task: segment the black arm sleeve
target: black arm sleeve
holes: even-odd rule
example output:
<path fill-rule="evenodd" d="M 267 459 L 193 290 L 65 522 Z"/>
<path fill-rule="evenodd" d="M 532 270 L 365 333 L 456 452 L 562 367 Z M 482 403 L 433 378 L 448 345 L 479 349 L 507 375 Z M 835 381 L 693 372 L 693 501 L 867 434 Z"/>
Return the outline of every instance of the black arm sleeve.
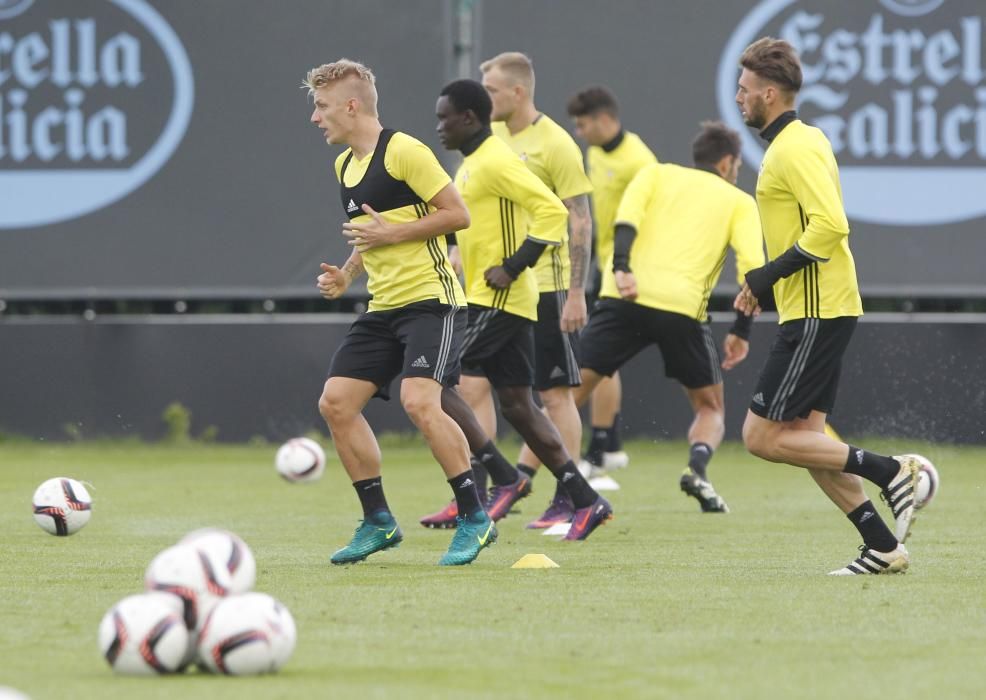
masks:
<path fill-rule="evenodd" d="M 456 232 L 451 232 L 453 233 L 446 234 L 445 238 L 446 240 L 447 247 L 457 246 Z"/>
<path fill-rule="evenodd" d="M 632 225 L 620 223 L 615 226 L 614 235 L 614 244 L 613 271 L 631 272 L 629 265 L 629 258 L 632 245 L 637 234 L 636 230 Z"/>
<path fill-rule="evenodd" d="M 747 315 L 741 311 L 736 311 L 736 318 L 729 331 L 729 333 L 748 341 L 753 321 L 753 317 Z"/>
<path fill-rule="evenodd" d="M 531 267 L 536 263 L 547 246 L 547 243 L 539 242 L 527 238 L 517 250 L 510 256 L 503 259 L 502 265 L 509 275 L 515 280 L 524 269 Z"/>
<path fill-rule="evenodd" d="M 807 266 L 816 260 L 805 254 L 795 245 L 773 260 L 761 267 L 746 272 L 745 279 L 753 294 L 758 300 L 769 293 L 776 282 L 791 275 Z"/>

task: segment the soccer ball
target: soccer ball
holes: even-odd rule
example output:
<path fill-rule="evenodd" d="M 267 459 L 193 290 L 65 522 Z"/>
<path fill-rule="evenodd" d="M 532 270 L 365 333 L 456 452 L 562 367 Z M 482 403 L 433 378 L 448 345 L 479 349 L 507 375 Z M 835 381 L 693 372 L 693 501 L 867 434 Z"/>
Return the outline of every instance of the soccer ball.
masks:
<path fill-rule="evenodd" d="M 230 577 L 230 593 L 245 593 L 253 589 L 256 577 L 256 564 L 254 556 L 248 545 L 238 536 L 231 532 L 216 528 L 205 528 L 186 534 L 179 543 L 190 545 L 206 553 L 212 561 L 224 562 Z"/>
<path fill-rule="evenodd" d="M 183 620 L 183 603 L 178 597 L 165 593 L 151 592 L 127 597 L 115 604 L 105 615 L 100 623 L 98 636 L 100 649 L 104 657 L 115 672 L 130 675 L 145 675 L 171 673 L 182 669 L 189 656 L 190 636 Z"/>
<path fill-rule="evenodd" d="M 290 482 L 312 482 L 321 478 L 325 468 L 325 453 L 319 444 L 308 438 L 300 437 L 289 440 L 278 449 L 275 459 L 275 466 L 279 474 L 286 480 Z"/>
<path fill-rule="evenodd" d="M 226 598 L 217 604 L 206 620 L 198 637 L 198 663 L 209 671 L 231 675 L 251 675 L 277 671 L 286 663 L 293 651 L 296 640 L 296 627 L 292 616 L 286 607 L 270 596 L 262 593 L 248 593 Z"/>
<path fill-rule="evenodd" d="M 33 511 L 35 521 L 48 533 L 59 536 L 72 535 L 86 525 L 91 516 L 92 499 L 84 485 L 73 479 L 60 477 L 47 480 L 38 487 L 33 496 Z"/>
<path fill-rule="evenodd" d="M 915 459 L 920 463 L 918 477 L 917 486 L 915 492 L 915 509 L 918 510 L 927 506 L 934 499 L 939 487 L 939 476 L 935 467 L 932 462 L 923 456 L 918 454 L 904 455 Z"/>
<path fill-rule="evenodd" d="M 219 562 L 206 551 L 193 545 L 181 544 L 164 550 L 153 559 L 145 574 L 145 590 L 150 591 L 162 591 L 177 596 L 183 604 L 183 618 L 188 631 L 195 631 L 219 600 L 229 594 L 232 584 L 225 562 Z"/>

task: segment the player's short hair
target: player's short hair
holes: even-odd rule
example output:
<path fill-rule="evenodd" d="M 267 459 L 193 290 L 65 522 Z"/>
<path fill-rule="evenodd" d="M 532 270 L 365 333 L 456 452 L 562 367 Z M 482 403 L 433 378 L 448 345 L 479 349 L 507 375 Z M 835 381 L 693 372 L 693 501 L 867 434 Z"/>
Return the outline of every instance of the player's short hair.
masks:
<path fill-rule="evenodd" d="M 749 45 L 740 57 L 740 66 L 747 69 L 762 79 L 773 83 L 789 94 L 795 94 L 802 88 L 803 76 L 799 55 L 791 44 L 783 40 L 770 37 L 764 37 Z"/>
<path fill-rule="evenodd" d="M 484 74 L 495 68 L 499 69 L 514 84 L 520 84 L 526 88 L 529 95 L 533 97 L 535 85 L 535 77 L 532 59 L 520 52 L 504 52 L 480 64 L 480 70 Z"/>
<path fill-rule="evenodd" d="M 567 107 L 569 117 L 577 117 L 590 116 L 602 113 L 608 114 L 615 118 L 619 116 L 619 108 L 617 100 L 611 91 L 603 86 L 591 86 L 579 91 L 568 100 Z"/>
<path fill-rule="evenodd" d="M 697 167 L 712 168 L 725 156 L 738 157 L 741 152 L 741 142 L 739 133 L 730 128 L 720 121 L 704 121 L 700 123 L 701 130 L 692 143 L 693 162 Z"/>
<path fill-rule="evenodd" d="M 459 79 L 448 84 L 440 91 L 440 96 L 446 96 L 454 108 L 461 113 L 470 109 L 484 126 L 489 126 L 491 121 L 492 107 L 492 101 L 488 93 L 479 82 L 469 79 Z"/>
<path fill-rule="evenodd" d="M 376 79 L 371 69 L 361 63 L 345 58 L 310 69 L 301 87 L 307 87 L 310 95 L 316 90 L 347 79 L 351 80 L 357 95 L 363 102 L 371 116 L 377 116 L 377 100 Z"/>

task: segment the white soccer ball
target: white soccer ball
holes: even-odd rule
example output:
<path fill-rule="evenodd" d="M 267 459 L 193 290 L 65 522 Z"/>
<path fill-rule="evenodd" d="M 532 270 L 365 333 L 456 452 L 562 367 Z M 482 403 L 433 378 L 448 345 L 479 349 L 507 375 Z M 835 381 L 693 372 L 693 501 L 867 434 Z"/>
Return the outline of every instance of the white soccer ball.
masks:
<path fill-rule="evenodd" d="M 185 535 L 179 543 L 191 545 L 207 553 L 212 561 L 224 562 L 230 577 L 230 593 L 247 593 L 254 587 L 256 576 L 256 564 L 254 556 L 248 545 L 234 533 L 219 528 L 204 528 Z"/>
<path fill-rule="evenodd" d="M 218 603 L 206 620 L 198 637 L 198 664 L 213 672 L 231 675 L 250 675 L 274 672 L 280 669 L 292 655 L 296 641 L 296 628 L 292 615 L 285 606 L 271 596 L 261 593 L 249 593 L 226 598 Z"/>
<path fill-rule="evenodd" d="M 48 479 L 38 487 L 33 496 L 33 511 L 35 521 L 48 533 L 59 536 L 72 535 L 86 525 L 91 517 L 92 499 L 84 485 L 76 480 L 63 477 Z"/>
<path fill-rule="evenodd" d="M 100 623 L 98 636 L 100 649 L 104 657 L 115 672 L 130 675 L 147 675 L 172 673 L 183 669 L 188 659 L 191 637 L 184 623 L 182 602 L 177 596 L 158 592 L 150 592 L 124 598 L 112 607 L 105 615 Z"/>
<path fill-rule="evenodd" d="M 917 486 L 915 492 L 915 509 L 918 510 L 927 506 L 934 498 L 939 488 L 939 475 L 933 463 L 924 456 L 917 454 L 910 454 L 905 456 L 913 457 L 920 463 L 918 477 Z"/>
<path fill-rule="evenodd" d="M 154 558 L 145 573 L 145 589 L 149 591 L 160 591 L 173 594 L 183 602 L 183 619 L 189 631 L 196 631 L 219 600 L 229 594 L 232 584 L 225 562 L 220 562 L 207 552 L 192 545 L 180 544 L 164 550 Z"/>
<path fill-rule="evenodd" d="M 290 482 L 312 482 L 321 478 L 325 468 L 325 454 L 321 446 L 313 440 L 303 437 L 290 439 L 278 449 L 275 458 L 275 466 L 279 474 L 286 480 Z"/>

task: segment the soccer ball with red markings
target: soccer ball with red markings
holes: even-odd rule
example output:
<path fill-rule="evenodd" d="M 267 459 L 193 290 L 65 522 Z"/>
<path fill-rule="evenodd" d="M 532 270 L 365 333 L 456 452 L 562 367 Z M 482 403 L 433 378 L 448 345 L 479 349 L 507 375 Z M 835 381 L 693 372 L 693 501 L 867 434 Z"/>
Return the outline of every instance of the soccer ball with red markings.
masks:
<path fill-rule="evenodd" d="M 218 560 L 207 551 L 190 544 L 180 544 L 162 551 L 152 561 L 145 574 L 145 590 L 150 591 L 161 591 L 177 596 L 183 604 L 182 616 L 188 630 L 195 632 L 218 601 L 230 593 L 232 582 L 225 562 Z"/>
<path fill-rule="evenodd" d="M 225 598 L 212 610 L 199 634 L 197 644 L 199 665 L 213 672 L 231 675 L 250 675 L 275 672 L 285 664 L 294 650 L 296 639 L 296 628 L 292 615 L 285 606 L 271 596 L 261 593 L 248 593 Z"/>
<path fill-rule="evenodd" d="M 275 466 L 279 474 L 286 480 L 290 482 L 312 482 L 320 479 L 324 472 L 326 458 L 322 447 L 315 441 L 304 437 L 300 437 L 289 440 L 278 449 L 275 458 Z"/>
<path fill-rule="evenodd" d="M 34 518 L 41 528 L 52 535 L 63 536 L 72 535 L 87 524 L 91 516 L 92 500 L 85 486 L 78 480 L 62 477 L 47 480 L 38 487 L 33 496 L 33 508 Z"/>
<path fill-rule="evenodd" d="M 923 456 L 918 454 L 910 454 L 905 456 L 913 457 L 919 462 L 919 466 L 917 486 L 915 490 L 915 509 L 919 510 L 925 507 L 933 500 L 939 489 L 939 475 L 934 465 L 930 460 Z"/>
<path fill-rule="evenodd" d="M 188 533 L 179 543 L 191 545 L 207 553 L 213 561 L 224 562 L 230 577 L 230 593 L 245 593 L 253 589 L 256 576 L 256 565 L 254 556 L 248 545 L 237 534 L 218 528 L 205 528 Z"/>
<path fill-rule="evenodd" d="M 98 636 L 100 649 L 104 657 L 115 672 L 130 675 L 148 675 L 172 673 L 183 669 L 189 656 L 190 635 L 184 623 L 182 601 L 174 595 L 158 592 L 150 592 L 124 598 L 112 607 L 105 615 L 100 623 Z"/>

